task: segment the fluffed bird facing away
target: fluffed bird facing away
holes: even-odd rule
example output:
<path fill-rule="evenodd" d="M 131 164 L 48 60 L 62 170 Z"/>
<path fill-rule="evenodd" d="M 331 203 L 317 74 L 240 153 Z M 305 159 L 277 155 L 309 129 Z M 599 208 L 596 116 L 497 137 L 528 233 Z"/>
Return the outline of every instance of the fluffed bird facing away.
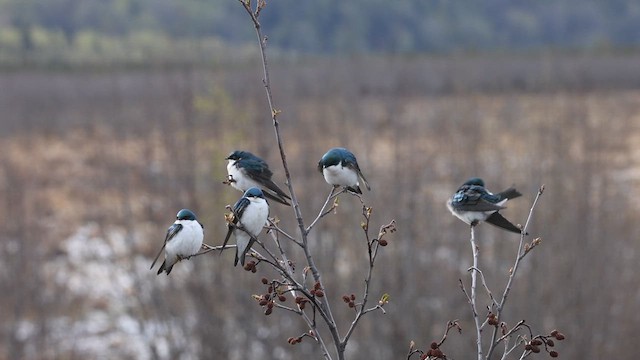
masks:
<path fill-rule="evenodd" d="M 497 194 L 493 194 L 485 189 L 485 185 L 483 180 L 479 178 L 471 178 L 465 182 L 447 202 L 447 206 L 451 213 L 472 227 L 483 221 L 512 232 L 521 234 L 522 230 L 513 224 L 501 215 L 498 211 L 507 208 L 503 205 L 510 199 L 516 198 L 523 195 L 514 188 L 511 187 Z"/>
<path fill-rule="evenodd" d="M 267 221 L 269 213 L 269 207 L 262 191 L 258 187 L 253 187 L 248 189 L 240 199 L 235 204 L 232 209 L 233 215 L 233 220 L 228 226 L 228 230 L 222 246 L 223 250 L 233 232 L 237 243 L 234 265 L 236 267 L 239 261 L 243 267 L 245 262 L 245 257 L 251 248 L 255 240 L 254 239 L 259 235 Z"/>
<path fill-rule="evenodd" d="M 165 237 L 164 243 L 151 265 L 151 270 L 164 250 L 165 254 L 165 260 L 161 265 L 157 273 L 158 275 L 164 271 L 168 276 L 173 267 L 177 262 L 190 257 L 198 253 L 203 243 L 204 231 L 202 224 L 198 222 L 194 213 L 187 209 L 182 209 L 177 213 L 176 220 L 169 228 Z"/>
<path fill-rule="evenodd" d="M 348 190 L 358 194 L 362 194 L 360 187 L 360 179 L 368 190 L 372 190 L 361 171 L 357 162 L 355 155 L 345 148 L 339 147 L 331 149 L 326 153 L 322 157 L 318 164 L 318 171 L 322 173 L 326 182 L 331 185 L 336 186 L 343 186 Z"/>
<path fill-rule="evenodd" d="M 275 184 L 271 179 L 273 174 L 268 165 L 264 160 L 247 151 L 236 150 L 227 157 L 228 162 L 227 166 L 228 178 L 227 183 L 238 190 L 244 192 L 253 187 L 257 187 L 261 189 L 265 197 L 285 205 L 289 206 L 290 196 Z"/>

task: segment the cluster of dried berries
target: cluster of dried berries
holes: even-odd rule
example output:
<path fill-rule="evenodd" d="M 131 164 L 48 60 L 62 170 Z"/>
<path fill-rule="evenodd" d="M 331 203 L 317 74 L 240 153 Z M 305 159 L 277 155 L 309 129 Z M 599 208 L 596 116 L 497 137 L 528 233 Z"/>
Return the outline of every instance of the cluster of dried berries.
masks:
<path fill-rule="evenodd" d="M 440 350 L 438 342 L 432 342 L 428 351 L 421 356 L 421 360 L 424 360 L 429 358 L 436 359 L 446 359 L 446 355 Z"/>
<path fill-rule="evenodd" d="M 314 285 L 314 287 L 310 292 L 311 295 L 314 296 L 321 298 L 324 296 L 324 291 L 323 291 L 320 283 L 318 282 L 317 281 Z"/>
<path fill-rule="evenodd" d="M 299 308 L 302 310 L 305 308 L 305 304 L 311 301 L 308 300 L 308 299 L 301 296 L 297 296 L 295 299 L 295 303 L 298 304 Z"/>
<path fill-rule="evenodd" d="M 487 317 L 488 317 L 488 321 L 487 321 L 489 325 L 496 326 L 496 328 L 499 324 L 499 321 L 495 314 L 491 312 L 490 311 Z"/>
<path fill-rule="evenodd" d="M 263 277 L 261 280 L 262 284 L 269 285 L 265 294 L 259 296 L 254 294 L 254 297 L 258 302 L 259 305 L 265 307 L 266 305 L 265 315 L 269 315 L 272 313 L 275 299 L 277 299 L 282 302 L 286 302 L 286 296 L 278 292 L 276 287 L 270 283 L 268 279 Z"/>
<path fill-rule="evenodd" d="M 355 308 L 355 301 L 356 297 L 355 294 L 350 294 L 352 295 L 343 295 L 343 297 L 342 298 L 345 303 L 347 303 L 350 308 Z"/>
<path fill-rule="evenodd" d="M 556 340 L 561 341 L 565 339 L 565 336 L 557 330 L 553 330 L 548 336 L 540 336 L 533 339 L 529 342 L 525 344 L 525 350 L 534 353 L 540 353 L 540 346 L 544 344 L 546 350 L 552 358 L 558 357 L 559 353 L 554 350 L 548 350 L 556 345 L 552 338 L 555 338 Z"/>
<path fill-rule="evenodd" d="M 270 293 L 267 293 L 259 296 L 254 294 L 254 298 L 258 301 L 259 306 L 264 307 L 266 307 L 264 314 L 266 315 L 270 315 L 273 311 L 274 303 L 273 299 Z"/>
<path fill-rule="evenodd" d="M 253 272 L 251 273 L 256 273 L 257 269 L 256 266 L 256 262 L 252 260 L 248 262 L 247 262 L 244 267 L 244 270 L 249 271 Z"/>

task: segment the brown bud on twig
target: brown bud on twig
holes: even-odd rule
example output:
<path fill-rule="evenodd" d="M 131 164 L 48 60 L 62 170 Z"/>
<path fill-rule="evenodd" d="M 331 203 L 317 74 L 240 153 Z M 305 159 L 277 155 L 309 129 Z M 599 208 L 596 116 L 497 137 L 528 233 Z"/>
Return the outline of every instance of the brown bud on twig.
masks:
<path fill-rule="evenodd" d="M 264 313 L 264 314 L 268 316 L 269 315 L 272 313 L 273 309 L 271 308 L 267 308 Z"/>
<path fill-rule="evenodd" d="M 351 302 L 350 301 L 350 297 L 347 295 L 343 295 L 343 297 L 342 298 L 345 303 Z"/>
<path fill-rule="evenodd" d="M 550 347 L 554 347 L 555 344 L 553 340 L 549 339 L 546 339 L 546 344 Z"/>
<path fill-rule="evenodd" d="M 555 329 L 551 331 L 550 335 L 554 337 L 558 334 L 558 330 Z"/>
<path fill-rule="evenodd" d="M 260 299 L 259 305 L 262 306 L 263 306 L 267 305 L 268 301 L 269 300 L 263 299 L 261 301 Z"/>
<path fill-rule="evenodd" d="M 282 295 L 278 295 L 278 297 L 279 301 L 284 302 L 285 302 L 287 298 L 285 297 L 287 296 Z"/>
<path fill-rule="evenodd" d="M 538 339 L 533 339 L 531 342 L 531 344 L 537 346 L 542 345 L 542 341 L 541 341 Z"/>
<path fill-rule="evenodd" d="M 388 245 L 388 241 L 384 239 L 379 239 L 381 240 L 378 240 L 379 245 L 383 247 L 387 246 Z"/>
<path fill-rule="evenodd" d="M 549 352 L 550 357 L 555 358 L 559 356 L 557 355 L 559 355 L 557 351 L 552 350 L 552 351 Z"/>
<path fill-rule="evenodd" d="M 531 346 L 531 351 L 534 353 L 538 353 L 540 352 L 540 348 L 538 346 L 534 345 Z"/>
<path fill-rule="evenodd" d="M 559 332 L 555 335 L 555 338 L 560 341 L 564 340 L 565 338 L 564 334 L 563 334 Z"/>
<path fill-rule="evenodd" d="M 430 344 L 430 348 L 432 349 L 436 349 L 438 348 L 438 344 L 437 342 L 433 342 Z"/>
<path fill-rule="evenodd" d="M 264 277 L 261 279 L 261 282 L 266 285 L 267 283 L 268 285 L 268 279 Z"/>
<path fill-rule="evenodd" d="M 315 295 L 317 297 L 322 298 L 324 296 L 324 292 L 321 290 L 316 290 Z"/>

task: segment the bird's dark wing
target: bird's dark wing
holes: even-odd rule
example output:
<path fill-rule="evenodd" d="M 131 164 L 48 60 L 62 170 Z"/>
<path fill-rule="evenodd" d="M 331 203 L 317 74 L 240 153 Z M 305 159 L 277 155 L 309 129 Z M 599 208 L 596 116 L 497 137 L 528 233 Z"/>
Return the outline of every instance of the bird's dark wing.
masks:
<path fill-rule="evenodd" d="M 351 153 L 345 154 L 345 158 L 342 165 L 353 170 L 357 173 L 360 179 L 361 179 L 368 190 L 371 190 L 370 186 L 367 181 L 360 169 L 356 159 L 354 155 Z"/>
<path fill-rule="evenodd" d="M 250 203 L 250 200 L 242 196 L 235 204 L 232 210 L 233 214 L 233 218 L 232 223 L 228 225 L 228 231 L 225 238 L 222 246 L 221 251 L 222 252 L 230 238 L 235 226 L 241 218 L 245 210 Z"/>
<path fill-rule="evenodd" d="M 516 198 L 523 195 L 513 187 L 511 187 L 499 193 L 495 194 L 493 194 L 501 199 L 499 200 Z"/>
<path fill-rule="evenodd" d="M 290 203 L 285 199 L 276 195 L 272 194 L 268 191 L 265 188 L 265 191 L 263 191 L 263 195 L 267 198 L 274 201 L 282 204 L 288 206 L 290 206 Z"/>
<path fill-rule="evenodd" d="M 290 199 L 290 196 L 274 183 L 271 178 L 273 174 L 266 163 L 262 160 L 242 159 L 238 165 L 239 167 L 243 169 L 248 177 L 261 184 L 267 189 L 273 191 L 274 194 L 270 194 L 272 199 L 286 205 L 290 205 L 285 199 Z"/>
<path fill-rule="evenodd" d="M 505 207 L 495 204 L 490 197 L 490 196 L 483 187 L 463 185 L 453 196 L 451 202 L 451 206 L 455 209 L 461 211 L 497 211 L 505 208 Z"/>
<path fill-rule="evenodd" d="M 370 192 L 371 188 L 368 182 L 358 167 L 357 172 L 359 176 L 362 180 L 366 187 Z"/>
<path fill-rule="evenodd" d="M 522 232 L 518 227 L 513 224 L 496 211 L 488 217 L 485 221 L 491 224 L 506 230 L 516 233 L 521 234 Z M 526 232 L 525 235 L 529 235 Z"/>
<path fill-rule="evenodd" d="M 168 230 L 162 247 L 156 256 L 152 264 L 151 265 L 150 269 L 153 268 L 153 267 L 162 253 L 168 242 L 169 241 L 177 234 L 182 230 L 183 226 L 180 224 L 172 224 L 174 225 L 170 226 Z"/>

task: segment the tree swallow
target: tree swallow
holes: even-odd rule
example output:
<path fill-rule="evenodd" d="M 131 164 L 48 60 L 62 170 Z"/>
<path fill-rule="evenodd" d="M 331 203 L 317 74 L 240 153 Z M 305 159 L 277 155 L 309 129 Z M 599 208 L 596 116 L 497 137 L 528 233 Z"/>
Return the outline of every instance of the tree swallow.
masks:
<path fill-rule="evenodd" d="M 289 206 L 290 197 L 271 180 L 272 172 L 269 168 L 268 164 L 262 159 L 249 152 L 236 150 L 227 157 L 228 162 L 227 166 L 228 178 L 228 183 L 238 190 L 244 192 L 253 187 L 257 187 L 262 189 L 264 196 L 275 201 Z"/>
<path fill-rule="evenodd" d="M 523 195 L 512 187 L 505 190 L 497 194 L 493 194 L 485 189 L 483 180 L 479 178 L 471 178 L 465 182 L 447 202 L 447 206 L 452 214 L 473 227 L 483 220 L 491 224 L 509 231 L 521 234 L 521 230 L 501 215 L 498 211 L 507 208 L 503 206 L 509 199 L 516 198 Z"/>
<path fill-rule="evenodd" d="M 203 243 L 204 229 L 202 224 L 198 222 L 194 213 L 187 209 L 182 209 L 177 214 L 177 220 L 169 227 L 162 247 L 155 258 L 150 268 L 151 269 L 155 264 L 164 249 L 165 253 L 165 259 L 157 273 L 158 275 L 164 271 L 168 276 L 173 267 L 177 262 L 190 257 L 198 253 Z"/>
<path fill-rule="evenodd" d="M 349 150 L 339 147 L 331 149 L 326 153 L 322 157 L 318 164 L 318 169 L 323 175 L 327 183 L 334 186 L 344 186 L 350 191 L 360 194 L 362 194 L 359 184 L 359 180 L 362 180 L 368 190 L 372 190 L 360 169 L 355 156 Z"/>
<path fill-rule="evenodd" d="M 227 233 L 222 248 L 223 250 L 226 245 L 232 232 L 235 236 L 237 245 L 234 266 L 237 266 L 238 262 L 244 267 L 245 257 L 259 234 L 267 221 L 269 213 L 269 206 L 264 197 L 264 193 L 258 187 L 250 187 L 244 194 L 235 204 L 232 209 L 233 215 L 232 224 L 229 224 Z"/>

